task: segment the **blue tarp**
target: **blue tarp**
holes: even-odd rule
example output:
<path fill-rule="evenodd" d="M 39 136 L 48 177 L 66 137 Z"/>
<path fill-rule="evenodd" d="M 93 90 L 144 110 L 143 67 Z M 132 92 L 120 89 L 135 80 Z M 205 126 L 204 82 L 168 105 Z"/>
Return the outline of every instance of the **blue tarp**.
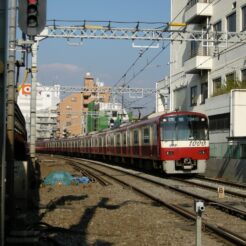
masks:
<path fill-rule="evenodd" d="M 77 183 L 87 184 L 91 181 L 90 180 L 88 177 L 84 176 L 80 177 L 74 177 L 73 180 Z"/>
<path fill-rule="evenodd" d="M 63 171 L 56 171 L 51 173 L 45 178 L 43 183 L 46 185 L 57 185 L 55 184 L 60 183 L 64 185 L 70 185 L 72 183 L 73 177 L 70 173 Z"/>
<path fill-rule="evenodd" d="M 79 177 L 73 177 L 69 172 L 63 171 L 54 171 L 56 172 L 52 172 L 43 180 L 44 185 L 53 185 L 51 186 L 58 184 L 69 185 L 73 184 L 77 184 L 81 183 L 83 184 L 87 184 L 91 181 L 90 180 L 89 178 L 85 176 Z"/>

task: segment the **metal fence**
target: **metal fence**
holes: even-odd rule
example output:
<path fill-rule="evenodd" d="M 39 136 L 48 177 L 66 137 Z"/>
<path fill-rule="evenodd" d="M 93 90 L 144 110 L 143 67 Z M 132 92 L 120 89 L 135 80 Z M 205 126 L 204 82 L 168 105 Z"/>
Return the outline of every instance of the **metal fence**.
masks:
<path fill-rule="evenodd" d="M 246 157 L 246 143 L 242 144 L 237 143 L 231 144 L 230 144 L 227 142 L 223 143 L 210 143 L 210 157 L 213 158 L 221 158 L 240 159 L 245 159 Z"/>

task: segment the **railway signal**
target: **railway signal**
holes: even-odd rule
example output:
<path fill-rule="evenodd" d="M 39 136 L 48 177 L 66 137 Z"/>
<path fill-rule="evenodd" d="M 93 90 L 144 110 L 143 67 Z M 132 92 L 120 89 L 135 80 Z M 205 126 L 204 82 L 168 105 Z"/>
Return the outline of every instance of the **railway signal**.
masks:
<path fill-rule="evenodd" d="M 18 20 L 19 26 L 23 33 L 24 33 L 29 36 L 35 36 L 41 33 L 41 32 L 44 28 L 46 24 L 46 10 L 47 0 L 19 0 L 19 7 Z"/>

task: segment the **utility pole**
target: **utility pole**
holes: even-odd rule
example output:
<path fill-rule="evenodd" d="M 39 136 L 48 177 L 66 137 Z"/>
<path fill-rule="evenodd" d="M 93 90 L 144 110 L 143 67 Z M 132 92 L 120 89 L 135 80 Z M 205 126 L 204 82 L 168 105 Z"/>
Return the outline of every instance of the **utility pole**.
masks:
<path fill-rule="evenodd" d="M 0 1 L 0 33 L 3 33 L 0 36 L 0 130 L 1 128 L 0 135 L 0 183 L 1 187 L 0 204 L 0 238 L 1 246 L 4 246 L 5 216 L 5 167 L 6 169 L 5 162 L 5 158 L 6 152 L 5 154 L 6 142 L 6 79 L 5 81 L 6 75 L 6 57 L 7 51 L 6 53 L 7 47 L 6 41 L 7 31 L 7 0 L 3 0 L 5 1 Z"/>
<path fill-rule="evenodd" d="M 8 93 L 7 98 L 7 128 L 6 151 L 6 160 L 7 164 L 6 169 L 6 212 L 7 218 L 6 231 L 9 231 L 9 229 L 12 229 L 15 222 L 15 211 L 14 188 L 14 125 L 15 117 L 14 119 L 15 99 L 15 73 L 16 51 L 16 7 L 17 5 L 16 0 L 9 0 L 9 7 L 8 5 L 9 13 L 8 38 L 8 50 L 7 73 L 7 89 Z"/>
<path fill-rule="evenodd" d="M 37 59 L 38 45 L 39 41 L 35 41 L 32 45 L 32 66 L 31 70 L 32 72 L 31 91 L 31 97 L 30 116 L 30 154 L 31 160 L 33 164 L 35 163 L 36 155 L 36 105 L 37 79 Z"/>

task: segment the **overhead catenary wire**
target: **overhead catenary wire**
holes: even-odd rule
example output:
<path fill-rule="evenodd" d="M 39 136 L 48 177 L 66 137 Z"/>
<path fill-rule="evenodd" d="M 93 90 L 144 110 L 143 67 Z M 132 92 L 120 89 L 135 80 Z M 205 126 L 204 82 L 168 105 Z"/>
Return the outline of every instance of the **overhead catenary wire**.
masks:
<path fill-rule="evenodd" d="M 135 74 L 134 75 L 125 85 L 127 85 L 133 80 L 142 72 L 144 71 L 146 67 L 150 64 L 162 53 L 163 49 L 163 46 L 161 51 L 157 53 L 157 55 L 152 58 L 150 63 L 146 64 L 140 71 Z M 209 3 L 206 7 L 201 10 L 199 14 L 200 14 L 212 4 L 215 4 L 222 0 L 213 0 L 213 1 Z M 178 18 L 178 17 L 183 11 L 187 6 L 187 4 L 185 4 L 185 5 L 179 12 L 172 20 L 172 22 Z M 201 64 L 200 63 L 197 67 L 201 65 L 206 62 L 207 62 L 207 60 L 205 61 Z M 137 101 L 144 99 L 142 98 L 141 98 L 137 100 L 133 102 L 133 103 Z M 156 93 L 162 89 L 163 88 L 159 88 L 156 92 Z M 168 47 L 171 43 L 170 41 L 166 47 Z M 212 58 L 210 57 L 209 57 L 208 60 Z"/>

